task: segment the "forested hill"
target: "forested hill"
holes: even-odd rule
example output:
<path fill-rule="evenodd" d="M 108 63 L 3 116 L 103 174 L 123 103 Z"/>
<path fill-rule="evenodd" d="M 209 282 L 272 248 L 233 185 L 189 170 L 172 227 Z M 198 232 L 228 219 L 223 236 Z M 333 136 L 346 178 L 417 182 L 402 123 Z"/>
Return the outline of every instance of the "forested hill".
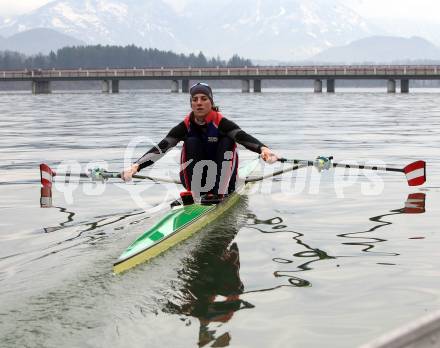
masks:
<path fill-rule="evenodd" d="M 251 60 L 242 58 L 236 55 L 228 60 L 223 60 L 219 57 L 215 58 L 207 58 L 201 51 L 198 55 L 192 54 L 186 55 L 182 54 L 178 54 L 171 51 L 163 51 L 156 49 L 146 49 L 134 46 L 107 46 L 98 45 L 92 46 L 65 47 L 47 55 L 26 56 L 16 52 L 0 52 L 0 69 L 6 70 L 17 69 L 49 69 L 53 68 L 60 69 L 70 69 L 81 68 L 85 69 L 100 68 L 123 68 L 170 67 L 233 67 L 252 66 Z"/>

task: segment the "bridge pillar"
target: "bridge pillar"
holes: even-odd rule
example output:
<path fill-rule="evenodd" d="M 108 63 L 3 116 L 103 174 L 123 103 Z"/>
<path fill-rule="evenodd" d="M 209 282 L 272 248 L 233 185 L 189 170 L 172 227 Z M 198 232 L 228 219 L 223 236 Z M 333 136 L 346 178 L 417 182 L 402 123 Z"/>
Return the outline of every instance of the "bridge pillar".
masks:
<path fill-rule="evenodd" d="M 178 80 L 172 80 L 171 85 L 171 93 L 179 93 L 179 84 Z"/>
<path fill-rule="evenodd" d="M 327 92 L 330 93 L 334 93 L 335 91 L 335 80 L 333 79 L 328 79 L 327 82 Z"/>
<path fill-rule="evenodd" d="M 189 80 L 187 79 L 183 79 L 182 82 L 182 93 L 189 93 Z"/>
<path fill-rule="evenodd" d="M 401 82 L 401 93 L 409 93 L 409 80 L 407 79 L 402 79 Z"/>
<path fill-rule="evenodd" d="M 102 83 L 102 93 L 109 93 L 110 91 L 110 81 L 108 80 L 103 80 Z"/>
<path fill-rule="evenodd" d="M 260 79 L 256 79 L 253 81 L 254 93 L 261 93 L 261 81 Z"/>
<path fill-rule="evenodd" d="M 119 80 L 112 80 L 112 93 L 119 93 Z"/>
<path fill-rule="evenodd" d="M 49 80 L 42 80 L 44 81 L 38 80 L 39 81 L 33 80 L 32 83 L 32 93 L 35 94 L 50 94 L 51 92 L 51 85 Z"/>
<path fill-rule="evenodd" d="M 393 79 L 389 79 L 387 83 L 387 92 L 390 93 L 396 93 L 396 81 Z"/>
<path fill-rule="evenodd" d="M 322 85 L 322 80 L 318 79 L 314 81 L 314 92 L 317 93 L 322 93 L 322 91 L 323 87 L 322 89 L 323 83 Z"/>
<path fill-rule="evenodd" d="M 242 92 L 245 93 L 249 93 L 250 91 L 250 80 L 242 80 Z"/>

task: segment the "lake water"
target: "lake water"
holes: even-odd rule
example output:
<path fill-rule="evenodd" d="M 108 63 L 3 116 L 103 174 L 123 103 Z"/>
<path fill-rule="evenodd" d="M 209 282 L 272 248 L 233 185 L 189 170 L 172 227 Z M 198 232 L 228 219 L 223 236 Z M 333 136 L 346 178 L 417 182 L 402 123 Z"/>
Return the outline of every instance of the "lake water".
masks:
<path fill-rule="evenodd" d="M 427 161 L 427 183 L 419 187 L 408 187 L 404 174 L 333 170 L 318 173 L 314 168 L 302 169 L 251 187 L 236 209 L 214 224 L 150 262 L 120 275 L 112 275 L 112 265 L 124 249 L 166 211 L 167 202 L 178 196 L 179 188 L 174 185 L 145 182 L 122 184 L 116 180 L 104 183 L 58 181 L 53 189 L 53 208 L 40 208 L 39 163 L 46 162 L 55 169 L 84 170 L 97 164 L 118 172 L 127 160 L 141 155 L 182 119 L 189 109 L 188 95 L 169 93 L 165 91 L 123 91 L 117 95 L 105 95 L 94 92 L 62 93 L 34 96 L 27 93 L 1 93 L 0 101 L 0 347 L 196 347 L 200 346 L 263 347 L 356 347 L 387 331 L 440 308 L 440 220 L 440 91 L 413 90 L 407 95 L 390 95 L 381 90 L 339 90 L 334 94 L 314 94 L 309 91 L 266 90 L 259 94 L 243 94 L 236 91 L 215 91 L 215 99 L 225 115 L 285 157 L 307 159 L 326 154 L 346 163 L 383 163 L 400 168 L 419 159 Z M 168 154 L 147 173 L 177 178 L 179 149 Z M 418 201 L 405 209 L 408 196 L 416 193 Z M 254 158 L 253 154 L 241 148 L 241 161 Z M 268 171 L 280 168 L 266 165 L 259 170 Z"/>

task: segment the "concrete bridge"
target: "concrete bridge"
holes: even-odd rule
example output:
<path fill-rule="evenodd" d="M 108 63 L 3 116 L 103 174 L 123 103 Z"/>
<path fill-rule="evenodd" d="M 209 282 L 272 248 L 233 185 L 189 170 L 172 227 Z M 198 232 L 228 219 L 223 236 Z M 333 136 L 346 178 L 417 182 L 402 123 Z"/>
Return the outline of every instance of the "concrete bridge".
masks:
<path fill-rule="evenodd" d="M 250 92 L 252 84 L 254 92 L 261 92 L 261 83 L 263 79 L 272 80 L 310 80 L 315 92 L 320 94 L 323 90 L 323 81 L 326 81 L 327 92 L 331 93 L 335 92 L 336 80 L 385 80 L 388 93 L 395 93 L 398 79 L 400 82 L 401 93 L 409 93 L 409 80 L 440 80 L 440 65 L 362 65 L 348 66 L 282 66 L 260 67 L 222 68 L 198 68 L 194 67 L 182 68 L 143 68 L 121 69 L 90 69 L 60 70 L 56 69 L 46 70 L 36 69 L 32 70 L 0 71 L 0 81 L 30 81 L 33 94 L 40 94 L 51 93 L 51 81 L 102 81 L 102 92 L 107 93 L 118 93 L 120 80 L 169 80 L 171 92 L 179 92 L 188 93 L 190 81 L 229 80 L 242 80 L 242 92 Z"/>

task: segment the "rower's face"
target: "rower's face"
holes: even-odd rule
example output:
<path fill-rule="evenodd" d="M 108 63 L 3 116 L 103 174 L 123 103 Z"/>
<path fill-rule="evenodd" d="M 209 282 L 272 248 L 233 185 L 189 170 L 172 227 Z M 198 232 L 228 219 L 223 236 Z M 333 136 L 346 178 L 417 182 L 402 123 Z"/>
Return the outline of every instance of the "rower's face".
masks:
<path fill-rule="evenodd" d="M 209 98 L 204 94 L 195 94 L 191 99 L 191 107 L 193 112 L 195 116 L 200 118 L 208 115 L 212 108 L 212 104 Z"/>

